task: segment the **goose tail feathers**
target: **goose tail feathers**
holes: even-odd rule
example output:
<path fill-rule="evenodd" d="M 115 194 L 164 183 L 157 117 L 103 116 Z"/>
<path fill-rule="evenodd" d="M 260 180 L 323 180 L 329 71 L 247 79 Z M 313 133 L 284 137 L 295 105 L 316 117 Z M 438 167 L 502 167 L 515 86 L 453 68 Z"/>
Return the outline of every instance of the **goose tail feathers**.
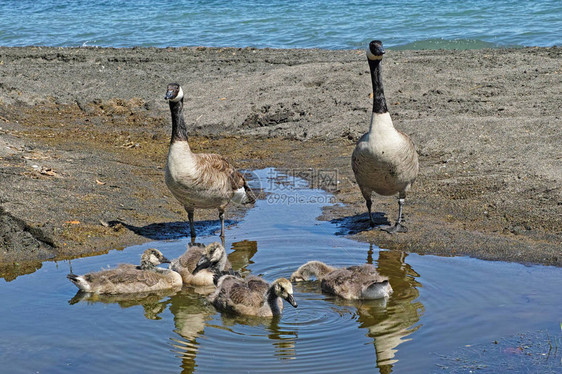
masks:
<path fill-rule="evenodd" d="M 231 201 L 237 204 L 251 204 L 255 203 L 256 199 L 256 197 L 254 193 L 247 184 L 245 181 L 243 186 L 235 190 L 233 195 L 231 199 Z"/>

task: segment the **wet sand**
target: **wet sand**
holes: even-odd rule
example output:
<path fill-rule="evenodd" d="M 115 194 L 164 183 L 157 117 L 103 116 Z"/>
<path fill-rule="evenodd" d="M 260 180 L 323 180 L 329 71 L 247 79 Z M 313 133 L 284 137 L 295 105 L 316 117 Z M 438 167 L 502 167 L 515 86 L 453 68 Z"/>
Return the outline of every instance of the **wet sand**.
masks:
<path fill-rule="evenodd" d="M 320 170 L 335 173 L 339 182 L 333 192 L 341 205 L 326 207 L 322 218 L 339 224 L 341 234 L 386 248 L 426 254 L 471 256 L 485 259 L 562 266 L 561 118 L 561 48 L 498 49 L 463 51 L 388 51 L 383 62 L 384 87 L 394 125 L 413 139 L 420 155 L 420 174 L 408 196 L 405 207 L 407 234 L 391 235 L 369 227 L 364 203 L 351 171 L 350 156 L 356 140 L 367 130 L 371 106 L 369 68 L 363 51 L 292 50 L 211 48 L 154 49 L 58 48 L 0 48 L 0 276 L 10 279 L 41 266 L 41 261 L 90 255 L 155 239 L 181 237 L 187 233 L 186 213 L 170 194 L 162 179 L 170 133 L 169 109 L 163 98 L 167 82 L 179 82 L 186 93 L 185 111 L 193 150 L 220 153 L 242 169 L 276 167 L 311 176 L 313 185 Z M 396 198 L 375 197 L 373 206 L 380 223 L 397 219 Z M 195 220 L 215 224 L 217 211 L 198 210 Z M 234 221 L 243 218 L 244 208 L 232 207 L 226 217 Z"/>

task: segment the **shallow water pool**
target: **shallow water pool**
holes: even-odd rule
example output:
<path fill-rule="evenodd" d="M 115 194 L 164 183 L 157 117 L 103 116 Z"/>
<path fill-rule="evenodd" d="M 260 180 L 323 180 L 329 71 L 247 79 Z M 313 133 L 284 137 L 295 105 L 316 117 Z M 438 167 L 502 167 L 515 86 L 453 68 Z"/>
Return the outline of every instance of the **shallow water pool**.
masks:
<path fill-rule="evenodd" d="M 561 372 L 562 338 L 560 327 L 562 320 L 562 268 L 482 261 L 470 258 L 425 256 L 385 250 L 336 235 L 340 228 L 330 222 L 316 221 L 322 207 L 331 201 L 331 196 L 320 190 L 309 189 L 302 180 L 284 176 L 272 169 L 255 171 L 255 180 L 268 194 L 266 199 L 259 200 L 240 222 L 231 222 L 226 232 L 226 248 L 233 265 L 243 273 L 261 274 L 269 281 L 290 275 L 302 263 L 314 259 L 338 266 L 371 263 L 389 278 L 395 293 L 386 301 L 350 302 L 320 293 L 317 281 L 295 284 L 296 309 L 286 304 L 283 317 L 271 319 L 222 317 L 198 290 L 187 288 L 176 294 L 156 294 L 137 297 L 83 297 L 65 277 L 69 271 L 80 274 L 125 262 L 137 264 L 144 249 L 155 246 L 171 259 L 184 252 L 189 239 L 157 241 L 98 256 L 56 263 L 47 262 L 35 273 L 19 277 L 9 283 L 0 279 L 0 373 L 204 373 L 219 372 L 364 373 L 499 372 Z M 209 243 L 220 239 L 214 234 L 197 237 L 198 242 Z M 218 229 L 218 222 L 206 230 Z"/>

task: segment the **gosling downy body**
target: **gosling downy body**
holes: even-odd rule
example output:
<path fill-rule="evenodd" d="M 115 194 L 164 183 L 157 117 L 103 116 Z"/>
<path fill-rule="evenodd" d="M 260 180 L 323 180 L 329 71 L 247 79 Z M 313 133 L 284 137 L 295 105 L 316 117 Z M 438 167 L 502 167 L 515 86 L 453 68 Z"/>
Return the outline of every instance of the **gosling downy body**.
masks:
<path fill-rule="evenodd" d="M 339 268 L 327 265 L 319 261 L 310 261 L 298 268 L 291 276 L 291 281 L 304 281 L 315 278 L 321 281 L 321 287 L 324 292 L 338 296 L 348 300 L 371 299 L 387 298 L 393 291 L 387 277 L 381 276 L 373 266 L 369 264 Z"/>
<path fill-rule="evenodd" d="M 397 220 L 394 226 L 385 227 L 384 230 L 390 233 L 407 232 L 407 228 L 402 223 L 402 211 L 407 192 L 416 179 L 419 170 L 418 157 L 414 144 L 407 135 L 395 129 L 387 107 L 383 88 L 381 63 L 384 52 L 381 41 L 372 41 L 367 52 L 373 87 L 373 108 L 369 131 L 360 138 L 352 154 L 352 167 L 357 183 L 366 202 L 371 228 L 375 225 L 371 212 L 372 202 L 371 197 L 373 192 L 385 196 L 398 195 L 399 211 Z"/>
<path fill-rule="evenodd" d="M 129 264 L 121 264 L 117 268 L 99 271 L 82 275 L 68 274 L 67 278 L 81 290 L 87 292 L 102 294 L 120 294 L 143 293 L 147 292 L 181 288 L 182 284 L 181 276 L 176 272 L 171 270 L 158 268 L 157 265 L 171 262 L 156 249 L 151 248 L 144 251 L 141 257 L 141 262 L 140 266 Z"/>
<path fill-rule="evenodd" d="M 202 244 L 190 244 L 186 252 L 176 259 L 171 261 L 170 269 L 180 274 L 184 285 L 203 286 L 213 286 L 215 274 L 225 271 L 229 272 L 232 268 L 230 263 L 227 258 L 225 249 L 220 243 L 215 242 L 205 246 Z"/>
<path fill-rule="evenodd" d="M 219 311 L 233 314 L 263 317 L 269 317 L 281 315 L 283 310 L 283 299 L 296 308 L 298 304 L 294 301 L 292 284 L 286 278 L 279 278 L 270 284 L 259 277 L 251 276 L 245 279 L 231 275 L 224 275 L 219 280 L 215 292 L 209 296 L 209 300 Z"/>
<path fill-rule="evenodd" d="M 221 237 L 224 237 L 224 215 L 226 207 L 231 201 L 241 204 L 250 204 L 255 202 L 255 196 L 249 187 L 243 175 L 234 168 L 228 161 L 218 154 L 193 153 L 189 145 L 187 129 L 183 113 L 183 104 L 184 93 L 179 84 L 173 83 L 168 85 L 165 98 L 169 103 L 172 121 L 172 132 L 165 172 L 165 183 L 174 196 L 184 207 L 188 215 L 191 238 L 196 236 L 194 225 L 194 209 L 218 209 L 221 226 Z"/>

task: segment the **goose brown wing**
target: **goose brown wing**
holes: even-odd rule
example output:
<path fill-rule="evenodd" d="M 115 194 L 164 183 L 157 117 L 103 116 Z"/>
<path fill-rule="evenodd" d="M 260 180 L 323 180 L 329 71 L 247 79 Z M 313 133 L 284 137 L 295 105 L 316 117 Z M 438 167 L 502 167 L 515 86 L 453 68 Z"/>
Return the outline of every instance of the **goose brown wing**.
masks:
<path fill-rule="evenodd" d="M 137 277 L 137 281 L 144 284 L 148 286 L 153 286 L 160 282 L 162 278 L 160 274 L 155 271 L 145 270 L 143 271 L 139 271 L 139 273 Z"/>
<path fill-rule="evenodd" d="M 183 268 L 187 269 L 191 273 L 192 273 L 204 252 L 204 246 L 197 245 L 193 245 L 177 259 L 178 264 Z"/>
<path fill-rule="evenodd" d="M 133 284 L 139 282 L 147 285 L 152 286 L 158 283 L 160 279 L 159 275 L 156 272 L 144 270 L 138 270 L 135 265 L 124 264 L 126 265 L 121 265 L 116 269 L 103 271 L 93 274 L 88 274 L 84 276 L 87 281 L 92 283 L 117 285 L 118 284 Z"/>
<path fill-rule="evenodd" d="M 258 308 L 264 303 L 265 292 L 262 292 L 264 286 L 257 283 L 260 283 L 252 280 L 249 282 L 243 282 L 237 283 L 233 285 L 230 291 L 230 299 L 233 306 L 237 306 L 238 305 L 246 307 L 254 308 Z M 267 290 L 267 287 L 264 289 Z"/>
<path fill-rule="evenodd" d="M 215 173 L 220 173 L 228 177 L 230 183 L 230 187 L 234 190 L 236 190 L 243 187 L 248 190 L 247 182 L 244 176 L 227 160 L 223 157 L 217 154 L 196 154 L 199 158 L 200 166 L 205 169 L 202 172 L 208 175 L 212 175 Z"/>

